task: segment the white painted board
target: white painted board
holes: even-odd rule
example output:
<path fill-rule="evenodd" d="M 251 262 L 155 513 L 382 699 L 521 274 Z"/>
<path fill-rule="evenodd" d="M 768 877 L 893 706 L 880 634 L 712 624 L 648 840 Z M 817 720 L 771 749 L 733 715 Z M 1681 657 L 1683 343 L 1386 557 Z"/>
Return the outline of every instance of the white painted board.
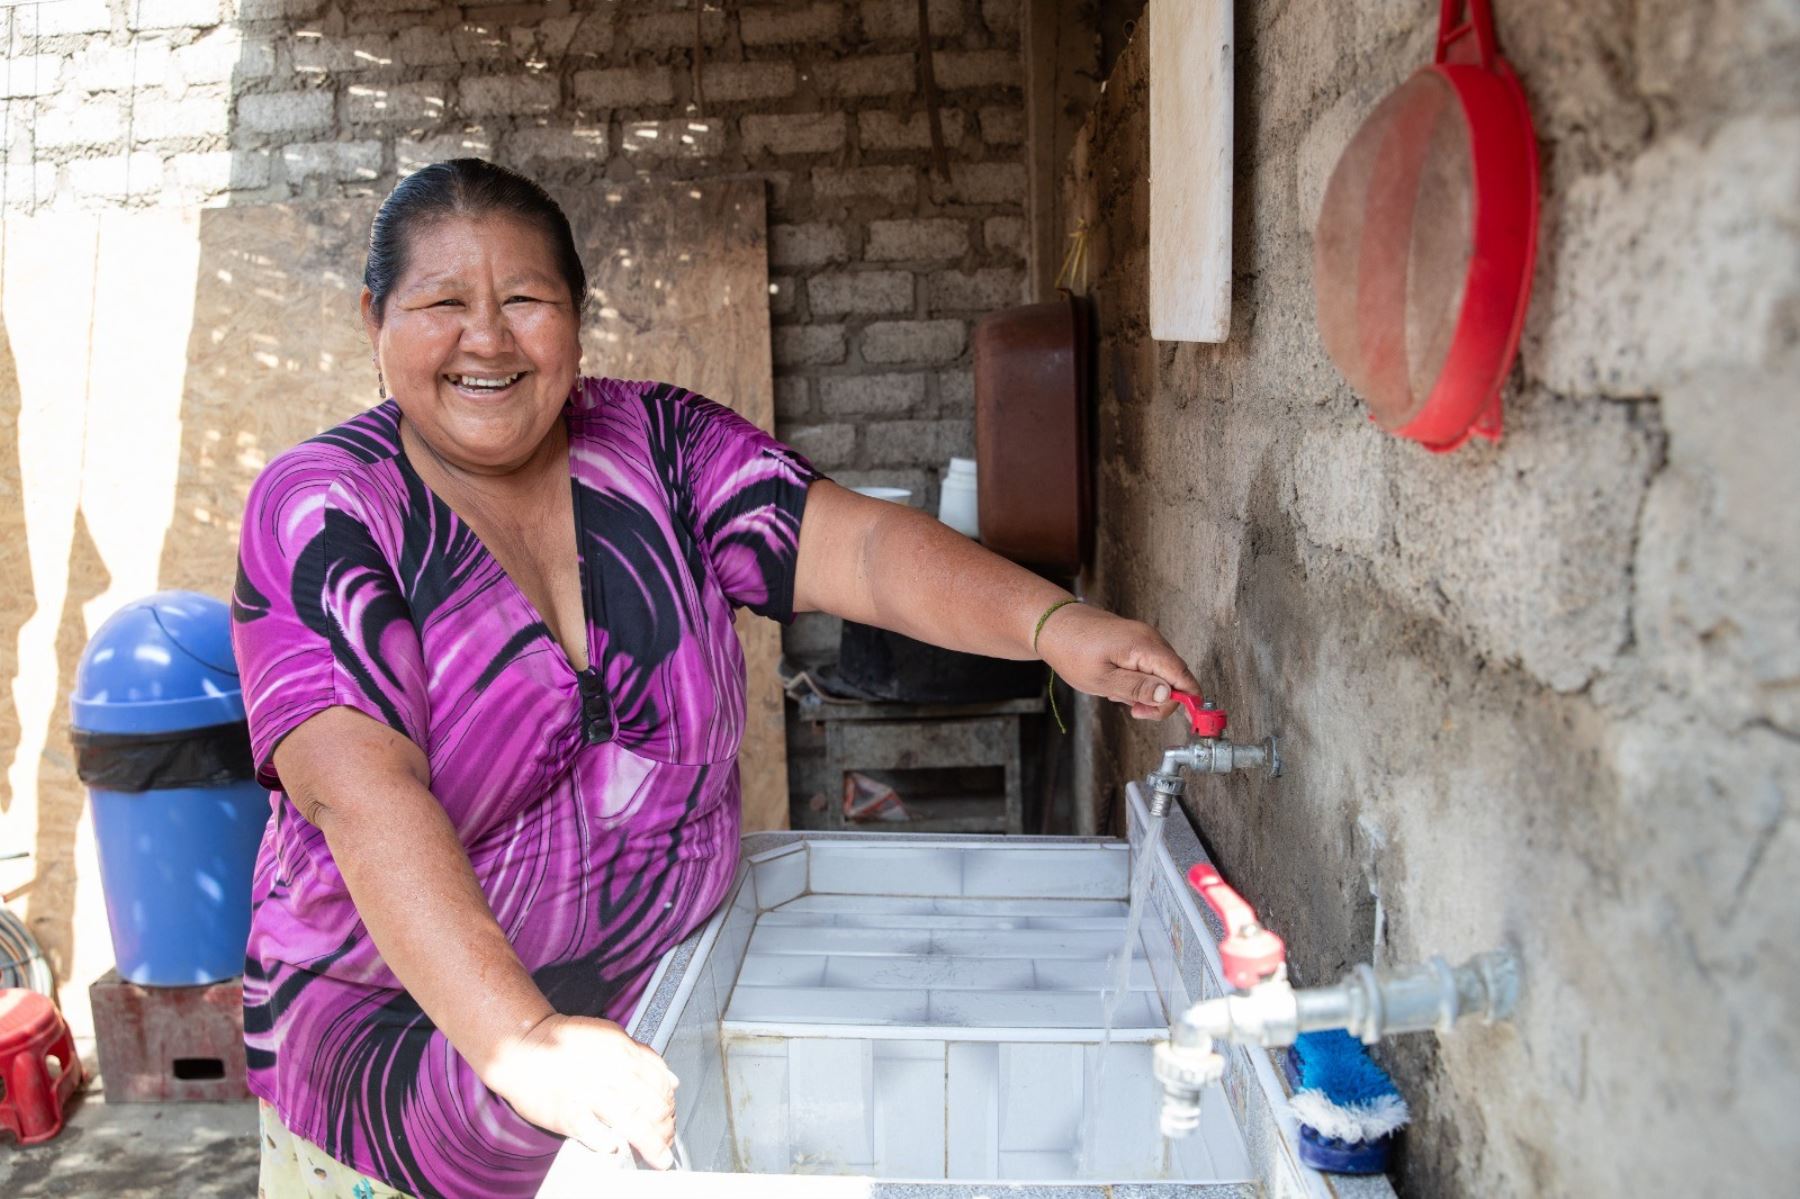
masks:
<path fill-rule="evenodd" d="M 1233 15 L 1230 0 L 1149 0 L 1150 78 L 1150 217 L 1149 314 L 1153 339 L 1223 343 L 1230 327 L 1233 91 Z"/>

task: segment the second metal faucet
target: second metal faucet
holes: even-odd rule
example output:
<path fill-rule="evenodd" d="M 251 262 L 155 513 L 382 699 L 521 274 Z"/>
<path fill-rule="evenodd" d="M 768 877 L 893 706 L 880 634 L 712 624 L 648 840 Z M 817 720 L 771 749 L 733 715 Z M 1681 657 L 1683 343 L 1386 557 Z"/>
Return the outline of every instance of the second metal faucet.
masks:
<path fill-rule="evenodd" d="M 1184 792 L 1184 770 L 1202 774 L 1223 774 L 1238 770 L 1266 768 L 1272 778 L 1281 775 L 1281 763 L 1276 740 L 1272 735 L 1257 745 L 1239 745 L 1223 739 L 1228 716 L 1213 703 L 1190 693 L 1174 691 L 1170 697 L 1184 708 L 1191 734 L 1187 744 L 1166 751 L 1159 767 L 1148 779 L 1151 791 L 1150 815 L 1163 817 Z"/>

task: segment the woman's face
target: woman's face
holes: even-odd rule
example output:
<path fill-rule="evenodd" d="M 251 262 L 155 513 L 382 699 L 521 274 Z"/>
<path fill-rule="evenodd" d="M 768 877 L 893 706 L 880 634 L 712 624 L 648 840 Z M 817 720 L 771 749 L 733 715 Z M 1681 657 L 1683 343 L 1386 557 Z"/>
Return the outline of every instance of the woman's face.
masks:
<path fill-rule="evenodd" d="M 574 301 L 559 271 L 549 237 L 533 225 L 508 216 L 444 217 L 410 230 L 404 254 L 406 268 L 389 295 L 378 322 L 367 289 L 361 298 L 364 322 L 388 391 L 411 426 L 447 463 L 476 474 L 500 474 L 521 466 L 543 444 L 573 387 L 580 366 L 579 320 Z"/>

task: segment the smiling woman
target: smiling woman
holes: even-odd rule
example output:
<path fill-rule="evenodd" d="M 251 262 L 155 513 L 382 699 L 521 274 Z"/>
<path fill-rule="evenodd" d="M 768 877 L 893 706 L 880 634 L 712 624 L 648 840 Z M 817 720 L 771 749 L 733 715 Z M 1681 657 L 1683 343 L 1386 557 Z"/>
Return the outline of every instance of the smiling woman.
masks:
<path fill-rule="evenodd" d="M 1195 687 L 1188 669 L 1153 629 L 1090 608 L 915 511 L 858 496 L 820 478 L 804 460 L 725 408 L 669 384 L 580 377 L 579 311 L 586 284 L 565 217 L 533 182 L 480 160 L 455 160 L 413 174 L 386 201 L 372 231 L 362 315 L 388 397 L 379 406 L 279 456 L 252 488 L 243 528 L 233 624 L 259 777 L 276 792 L 257 870 L 244 993 L 251 1089 L 265 1101 L 264 1195 L 295 1195 L 295 1160 L 331 1160 L 406 1195 L 533 1195 L 564 1136 L 669 1163 L 675 1077 L 619 1028 L 660 956 L 711 915 L 733 878 L 739 822 L 737 752 L 745 721 L 744 660 L 732 624 L 738 606 L 781 620 L 813 608 L 973 653 L 1047 660 L 1076 687 L 1130 704 L 1137 716 L 1163 715 L 1170 686 Z"/>

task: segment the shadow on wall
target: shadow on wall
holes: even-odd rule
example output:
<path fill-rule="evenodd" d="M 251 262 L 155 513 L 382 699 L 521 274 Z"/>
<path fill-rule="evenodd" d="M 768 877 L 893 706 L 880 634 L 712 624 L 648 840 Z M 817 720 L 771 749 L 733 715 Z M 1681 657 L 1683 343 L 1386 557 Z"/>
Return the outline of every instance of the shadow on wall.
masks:
<path fill-rule="evenodd" d="M 10 340 L 4 320 L 3 285 L 0 285 L 0 549 L 8 585 L 0 591 L 0 686 L 6 702 L 0 706 L 0 818 L 11 812 L 15 806 L 10 771 L 20 743 L 20 719 L 14 693 L 20 670 L 19 641 L 22 628 L 35 612 L 35 591 L 28 552 L 21 472 L 19 431 L 22 397 Z M 0 281 L 5 274 L 5 233 L 0 227 Z M 10 889 L 11 875 L 0 886 L 0 897 Z M 17 848 L 9 844 L 0 844 L 0 853 Z"/>

